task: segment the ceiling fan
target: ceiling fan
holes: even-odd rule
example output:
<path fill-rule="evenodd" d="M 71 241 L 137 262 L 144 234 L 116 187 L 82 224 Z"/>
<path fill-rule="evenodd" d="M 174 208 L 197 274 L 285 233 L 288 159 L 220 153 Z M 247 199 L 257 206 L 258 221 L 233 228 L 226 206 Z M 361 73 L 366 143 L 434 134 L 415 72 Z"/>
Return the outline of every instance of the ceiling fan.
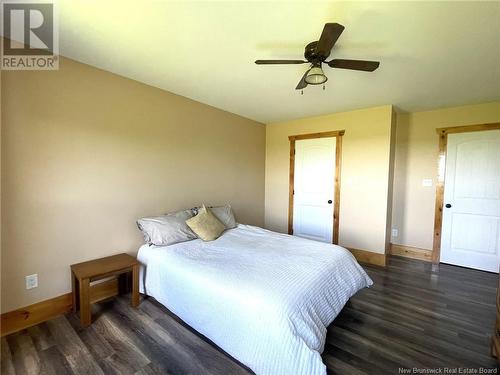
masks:
<path fill-rule="evenodd" d="M 330 67 L 335 68 L 356 70 L 372 72 L 378 68 L 380 63 L 376 61 L 353 60 L 345 59 L 333 59 L 329 61 L 324 61 L 329 57 L 331 50 L 340 36 L 345 27 L 337 23 L 326 23 L 320 38 L 318 41 L 313 41 L 306 46 L 304 56 L 306 60 L 256 60 L 255 63 L 260 65 L 273 64 L 296 64 L 311 63 L 310 67 L 304 74 L 296 87 L 296 90 L 301 90 L 309 85 L 316 85 L 323 84 L 328 80 L 322 69 L 322 64 L 326 64 Z"/>

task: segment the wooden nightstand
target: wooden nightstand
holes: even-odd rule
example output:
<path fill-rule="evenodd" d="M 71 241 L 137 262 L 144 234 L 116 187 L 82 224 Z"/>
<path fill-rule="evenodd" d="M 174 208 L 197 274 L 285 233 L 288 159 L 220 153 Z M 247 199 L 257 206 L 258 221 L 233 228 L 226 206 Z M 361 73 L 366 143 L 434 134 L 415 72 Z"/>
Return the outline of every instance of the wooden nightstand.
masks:
<path fill-rule="evenodd" d="M 139 303 L 139 262 L 133 257 L 124 253 L 116 255 L 71 265 L 73 305 L 73 312 L 77 311 L 79 305 L 81 324 L 85 327 L 91 325 L 91 312 L 90 305 L 94 303 L 118 294 L 120 291 L 125 289 L 130 273 L 132 274 L 132 292 L 131 305 L 136 308 Z M 92 282 L 108 278 L 113 277 L 112 279 L 90 285 L 91 281 Z"/>

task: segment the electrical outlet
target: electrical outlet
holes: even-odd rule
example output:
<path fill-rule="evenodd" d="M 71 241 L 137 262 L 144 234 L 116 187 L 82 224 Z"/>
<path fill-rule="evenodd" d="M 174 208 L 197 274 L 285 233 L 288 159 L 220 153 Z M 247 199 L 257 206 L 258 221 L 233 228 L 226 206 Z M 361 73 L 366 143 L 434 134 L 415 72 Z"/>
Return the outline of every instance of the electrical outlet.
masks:
<path fill-rule="evenodd" d="M 26 285 L 26 289 L 32 289 L 38 287 L 38 276 L 37 274 L 33 274 L 25 277 Z"/>
<path fill-rule="evenodd" d="M 394 228 L 392 230 L 392 237 L 398 237 L 398 229 Z"/>

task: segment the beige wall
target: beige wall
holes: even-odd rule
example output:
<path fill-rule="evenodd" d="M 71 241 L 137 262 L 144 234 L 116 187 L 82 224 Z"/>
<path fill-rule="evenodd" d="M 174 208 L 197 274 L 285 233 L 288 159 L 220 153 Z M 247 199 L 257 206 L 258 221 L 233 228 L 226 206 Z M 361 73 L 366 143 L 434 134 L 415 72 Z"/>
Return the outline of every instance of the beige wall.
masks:
<path fill-rule="evenodd" d="M 435 193 L 435 185 L 437 178 L 437 167 L 438 137 L 435 129 L 439 127 L 459 126 L 495 122 L 500 122 L 500 102 L 495 102 L 476 105 L 472 105 L 421 112 L 409 113 L 398 113 L 397 120 L 396 152 L 392 220 L 392 227 L 397 228 L 399 232 L 398 237 L 392 239 L 392 243 L 432 250 L 434 217 Z M 433 179 L 433 187 L 422 187 L 422 179 Z"/>
<path fill-rule="evenodd" d="M 292 135 L 345 129 L 342 153 L 341 193 L 339 242 L 343 246 L 380 253 L 384 253 L 387 241 L 386 232 L 388 221 L 388 195 L 389 191 L 392 117 L 392 105 L 385 106 L 279 123 L 271 124 L 266 127 L 266 167 L 265 222 L 268 229 L 287 232 L 289 161 L 289 143 L 288 136 Z"/>
<path fill-rule="evenodd" d="M 69 264 L 121 252 L 135 252 L 141 243 L 141 236 L 134 223 L 137 218 L 206 203 L 212 204 L 231 203 L 240 222 L 261 225 L 264 221 L 264 184 L 265 128 L 262 124 L 63 58 L 58 72 L 3 72 L 1 85 L 2 121 L 2 275 L 2 313 L 70 291 Z M 26 291 L 24 277 L 34 273 L 39 274 L 39 288 Z"/>

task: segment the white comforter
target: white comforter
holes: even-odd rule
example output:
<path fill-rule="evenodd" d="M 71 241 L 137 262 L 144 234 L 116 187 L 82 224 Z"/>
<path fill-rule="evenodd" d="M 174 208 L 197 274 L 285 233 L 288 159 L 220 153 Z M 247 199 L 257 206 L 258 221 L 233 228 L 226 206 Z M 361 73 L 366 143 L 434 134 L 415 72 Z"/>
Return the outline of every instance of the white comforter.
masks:
<path fill-rule="evenodd" d="M 326 336 L 326 327 L 331 323 L 350 297 L 362 288 L 371 285 L 372 281 L 348 251 L 341 247 L 277 233 L 247 225 L 239 225 L 234 229 L 228 230 L 217 240 L 210 242 L 195 240 L 164 247 L 142 245 L 138 254 L 139 261 L 144 265 L 141 278 L 141 292 L 152 296 L 192 327 L 258 374 L 314 375 L 327 373 L 320 354 L 323 350 Z"/>

